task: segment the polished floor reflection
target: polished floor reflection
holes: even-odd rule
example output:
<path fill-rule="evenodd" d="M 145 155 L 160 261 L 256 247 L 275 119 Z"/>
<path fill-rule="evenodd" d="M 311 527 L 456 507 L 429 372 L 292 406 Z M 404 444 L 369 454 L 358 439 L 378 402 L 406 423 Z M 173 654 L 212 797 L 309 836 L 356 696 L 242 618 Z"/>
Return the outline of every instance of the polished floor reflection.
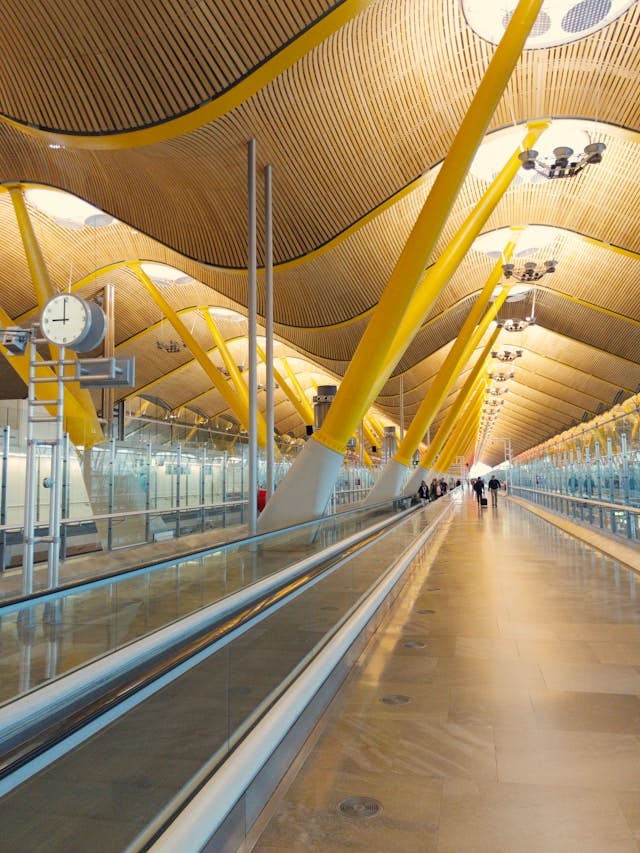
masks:
<path fill-rule="evenodd" d="M 469 496 L 460 501 L 443 538 L 433 544 L 414 572 L 397 609 L 377 633 L 317 730 L 315 742 L 288 788 L 271 802 L 254 849 L 263 853 L 291 851 L 387 851 L 519 853 L 636 852 L 640 847 L 640 575 L 504 498 L 497 507 L 480 510 Z M 372 818 L 340 813 L 339 802 L 350 797 L 373 798 L 382 808 Z"/>

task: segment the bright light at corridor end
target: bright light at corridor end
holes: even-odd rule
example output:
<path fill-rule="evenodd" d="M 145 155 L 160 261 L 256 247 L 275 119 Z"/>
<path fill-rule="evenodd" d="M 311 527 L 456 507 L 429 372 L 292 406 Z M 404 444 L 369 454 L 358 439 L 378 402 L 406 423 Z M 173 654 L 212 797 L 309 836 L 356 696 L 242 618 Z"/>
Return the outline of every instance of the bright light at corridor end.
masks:
<path fill-rule="evenodd" d="M 545 0 L 525 45 L 525 49 L 544 48 L 563 44 L 583 38 L 601 29 L 619 17 L 636 1 L 634 0 L 563 0 Z M 500 41 L 517 5 L 517 0 L 462 0 L 462 9 L 468 25 L 481 37 L 495 44 Z"/>

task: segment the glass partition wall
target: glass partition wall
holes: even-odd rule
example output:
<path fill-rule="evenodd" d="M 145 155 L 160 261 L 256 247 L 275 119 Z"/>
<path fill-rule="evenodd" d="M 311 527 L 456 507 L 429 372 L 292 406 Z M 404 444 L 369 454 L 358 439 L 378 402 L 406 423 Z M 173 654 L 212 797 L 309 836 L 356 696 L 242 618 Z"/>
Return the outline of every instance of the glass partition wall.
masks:
<path fill-rule="evenodd" d="M 514 493 L 584 522 L 594 524 L 611 532 L 636 540 L 640 539 L 640 395 L 636 395 L 624 403 L 588 422 L 579 425 L 516 457 L 509 473 L 509 485 Z"/>
<path fill-rule="evenodd" d="M 63 452 L 62 557 L 98 550 L 109 550 L 178 537 L 192 533 L 245 523 L 248 497 L 248 451 L 246 434 L 127 416 L 123 440 L 114 438 L 80 452 L 67 442 Z M 21 400 L 14 407 L 6 406 L 0 413 L 2 429 L 2 455 L 0 459 L 0 570 L 21 563 L 26 447 Z M 346 460 L 327 511 L 362 501 L 373 484 L 375 471 Z M 38 457 L 35 507 L 37 535 L 46 535 L 49 509 L 50 481 L 50 455 L 45 452 Z M 281 480 L 304 443 L 288 436 L 279 438 L 275 475 L 276 484 Z M 258 466 L 259 489 L 266 481 L 266 458 L 262 453 Z M 46 559 L 46 545 L 36 550 L 36 560 Z"/>

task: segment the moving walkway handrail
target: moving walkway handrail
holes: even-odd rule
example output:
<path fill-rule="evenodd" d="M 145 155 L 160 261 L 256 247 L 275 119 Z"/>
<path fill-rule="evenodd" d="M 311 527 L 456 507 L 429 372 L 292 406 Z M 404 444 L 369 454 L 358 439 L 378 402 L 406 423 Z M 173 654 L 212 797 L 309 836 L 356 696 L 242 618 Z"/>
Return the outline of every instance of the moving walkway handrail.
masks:
<path fill-rule="evenodd" d="M 119 579 L 132 578 L 153 569 L 164 569 L 181 561 L 199 557 L 205 557 L 211 554 L 250 544 L 259 544 L 284 533 L 292 532 L 336 520 L 340 520 L 359 513 L 369 513 L 375 510 L 403 504 L 400 500 L 387 500 L 366 506 L 362 506 L 303 522 L 288 528 L 281 528 L 247 537 L 240 537 L 215 544 L 208 549 L 189 547 L 177 553 L 169 559 L 159 561 L 151 559 L 141 562 L 135 567 L 116 568 L 97 577 L 75 578 L 52 589 L 37 590 L 27 595 L 20 595 L 0 601 L 0 615 L 9 613 L 31 602 L 40 604 L 57 601 L 82 589 L 96 589 Z M 398 518 L 407 509 L 402 509 L 391 518 Z"/>
<path fill-rule="evenodd" d="M 178 664 L 233 630 L 328 569 L 329 564 L 378 535 L 417 509 L 413 507 L 382 520 L 319 552 L 202 609 L 36 689 L 0 708 L 0 778 L 6 776 L 57 741 L 62 739 Z"/>

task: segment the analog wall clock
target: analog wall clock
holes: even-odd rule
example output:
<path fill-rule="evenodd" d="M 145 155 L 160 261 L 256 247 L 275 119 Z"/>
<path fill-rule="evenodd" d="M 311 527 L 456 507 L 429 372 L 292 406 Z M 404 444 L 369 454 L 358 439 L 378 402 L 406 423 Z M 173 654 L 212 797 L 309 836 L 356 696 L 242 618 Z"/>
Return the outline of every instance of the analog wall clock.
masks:
<path fill-rule="evenodd" d="M 59 293 L 50 298 L 43 308 L 40 323 L 42 333 L 52 344 L 68 347 L 79 352 L 89 352 L 102 342 L 106 329 L 106 317 L 98 303 L 87 301 L 73 294 Z"/>

